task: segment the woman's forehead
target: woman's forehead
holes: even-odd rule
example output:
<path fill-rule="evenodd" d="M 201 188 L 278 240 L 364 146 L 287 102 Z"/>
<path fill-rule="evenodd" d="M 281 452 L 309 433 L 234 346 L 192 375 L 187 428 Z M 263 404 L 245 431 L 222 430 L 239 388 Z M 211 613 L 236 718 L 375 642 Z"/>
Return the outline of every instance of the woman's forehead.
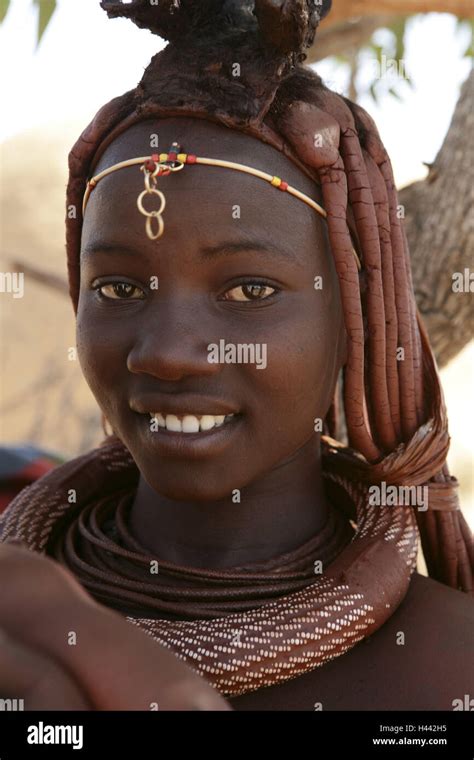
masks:
<path fill-rule="evenodd" d="M 255 168 L 280 177 L 315 200 L 321 200 L 320 188 L 286 156 L 275 148 L 250 135 L 203 118 L 178 117 L 148 119 L 132 126 L 114 140 L 106 149 L 94 169 L 94 174 L 116 163 L 133 157 L 155 153 L 168 152 L 173 141 L 179 142 L 181 152 L 214 158 L 219 158 L 249 165 Z"/>
<path fill-rule="evenodd" d="M 224 240 L 264 236 L 270 241 L 299 249 L 302 256 L 316 246 L 325 248 L 324 223 L 315 210 L 300 200 L 271 186 L 262 179 L 235 170 L 213 166 L 185 165 L 181 171 L 159 178 L 158 186 L 167 200 L 163 215 L 165 229 L 159 249 L 166 249 L 168 244 L 185 246 L 190 234 L 197 245 L 200 236 L 202 244 Z M 104 154 L 95 171 L 131 157 L 167 151 L 174 140 L 180 141 L 183 151 L 244 163 L 281 176 L 283 169 L 290 169 L 284 176 L 302 192 L 311 190 L 313 199 L 318 200 L 319 188 L 283 155 L 273 148 L 251 137 L 202 120 L 178 119 L 151 120 L 137 124 L 114 141 Z M 147 249 L 156 249 L 157 242 L 145 239 L 145 218 L 137 211 L 137 196 L 143 191 L 144 179 L 138 165 L 115 171 L 100 181 L 91 194 L 86 210 L 82 234 L 82 251 L 97 247 L 97 241 L 133 246 L 138 244 Z M 157 137 L 160 145 L 150 147 L 150 140 Z M 294 181 L 288 174 L 293 171 Z"/>
<path fill-rule="evenodd" d="M 223 241 L 236 243 L 254 239 L 268 242 L 269 246 L 298 251 L 300 258 L 314 257 L 315 248 L 326 248 L 323 219 L 308 205 L 290 195 L 283 193 L 256 177 L 235 171 L 211 167 L 186 166 L 182 171 L 160 178 L 159 187 L 167 200 L 162 215 L 165 230 L 159 240 L 149 240 L 145 233 L 145 217 L 137 210 L 137 198 L 143 189 L 143 174 L 135 167 L 117 171 L 104 178 L 92 192 L 85 214 L 81 244 L 82 253 L 101 247 L 120 247 L 139 248 L 152 260 L 158 253 L 172 256 L 175 249 L 192 252 L 202 246 L 215 245 Z M 196 173 L 202 169 L 201 177 Z M 152 206 L 152 199 L 146 201 Z"/>

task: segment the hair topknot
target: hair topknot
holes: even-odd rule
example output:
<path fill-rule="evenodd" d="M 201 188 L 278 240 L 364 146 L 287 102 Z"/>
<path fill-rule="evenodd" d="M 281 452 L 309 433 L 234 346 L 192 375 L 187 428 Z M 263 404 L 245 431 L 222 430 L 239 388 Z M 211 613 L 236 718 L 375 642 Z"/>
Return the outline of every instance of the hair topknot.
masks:
<path fill-rule="evenodd" d="M 154 4 L 147 0 L 135 0 L 127 4 L 116 0 L 102 0 L 100 4 L 110 18 L 124 17 L 168 40 L 170 44 L 152 58 L 137 88 L 141 100 L 152 99 L 155 103 L 169 107 L 195 106 L 225 122 L 226 117 L 243 126 L 261 122 L 274 100 L 277 89 L 284 80 L 298 69 L 306 57 L 306 50 L 313 44 L 319 22 L 330 9 L 332 0 L 198 0 L 161 0 Z"/>
<path fill-rule="evenodd" d="M 102 0 L 101 5 L 110 18 L 121 17 L 128 18 L 141 28 L 145 28 L 175 44 L 188 43 L 191 35 L 204 40 L 227 35 L 230 29 L 237 33 L 259 35 L 262 42 L 285 54 L 301 55 L 306 48 L 312 45 L 317 27 L 321 19 L 329 12 L 332 0 L 242 0 L 161 0 L 153 4 L 148 0 L 134 0 L 126 4 L 119 0 Z"/>

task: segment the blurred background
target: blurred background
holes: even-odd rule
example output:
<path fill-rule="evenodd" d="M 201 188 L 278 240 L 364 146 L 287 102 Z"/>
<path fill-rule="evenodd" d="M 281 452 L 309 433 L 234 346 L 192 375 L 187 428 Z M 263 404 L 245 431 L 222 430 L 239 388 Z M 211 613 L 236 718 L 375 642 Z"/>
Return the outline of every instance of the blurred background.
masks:
<path fill-rule="evenodd" d="M 0 411 L 2 444 L 33 444 L 63 461 L 89 450 L 103 438 L 100 413 L 70 349 L 75 345 L 73 309 L 67 294 L 64 225 L 68 150 L 104 102 L 136 86 L 152 55 L 165 45 L 161 39 L 123 19 L 109 20 L 96 0 L 0 0 L 0 48 L 2 120 L 0 126 L 0 272 L 25 272 L 24 298 L 15 298 L 11 292 L 0 292 Z M 362 0 L 333 0 L 333 10 L 321 25 L 307 60 L 333 89 L 358 101 L 374 118 L 392 161 L 409 240 L 418 306 L 424 316 L 441 371 L 449 415 L 452 441 L 448 464 L 461 483 L 461 505 L 474 528 L 473 459 L 473 390 L 474 386 L 473 297 L 469 287 L 453 292 L 453 273 L 473 272 L 472 156 L 474 82 L 472 71 L 472 5 L 464 0 Z"/>

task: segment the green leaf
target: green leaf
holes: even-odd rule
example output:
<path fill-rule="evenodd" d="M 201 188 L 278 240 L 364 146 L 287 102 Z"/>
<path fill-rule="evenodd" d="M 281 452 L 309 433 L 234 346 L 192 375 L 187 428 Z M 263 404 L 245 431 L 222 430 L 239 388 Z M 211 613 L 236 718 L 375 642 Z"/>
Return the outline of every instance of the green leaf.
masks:
<path fill-rule="evenodd" d="M 464 53 L 464 57 L 474 57 L 474 19 L 466 20 L 466 25 L 470 31 L 470 41 Z"/>
<path fill-rule="evenodd" d="M 346 64 L 348 63 L 348 59 L 347 55 L 342 54 L 338 54 L 331 57 L 335 60 L 335 61 L 342 64 Z"/>
<path fill-rule="evenodd" d="M 35 5 L 39 6 L 38 26 L 37 43 L 38 45 L 46 28 L 56 8 L 57 3 L 56 0 L 34 0 Z"/>
<path fill-rule="evenodd" d="M 461 17 L 456 19 L 456 24 L 457 30 L 468 29 L 470 33 L 470 40 L 467 47 L 463 53 L 463 57 L 474 57 L 473 37 L 474 39 L 474 19 Z"/>
<path fill-rule="evenodd" d="M 394 97 L 399 101 L 400 101 L 401 103 L 402 99 L 400 95 L 397 90 L 393 87 L 391 87 L 388 89 L 388 93 L 392 95 Z"/>
<path fill-rule="evenodd" d="M 10 1 L 11 0 L 0 0 L 0 23 L 3 21 L 7 13 L 9 7 Z"/>
<path fill-rule="evenodd" d="M 378 63 L 381 64 L 382 62 L 382 56 L 384 52 L 384 48 L 380 45 L 372 44 L 371 46 L 372 50 L 376 53 L 376 58 Z"/>
<path fill-rule="evenodd" d="M 375 103 L 378 104 L 378 97 L 375 88 L 375 82 L 372 82 L 372 83 L 369 88 L 369 91 Z"/>
<path fill-rule="evenodd" d="M 456 18 L 456 25 L 458 29 L 463 27 L 465 24 L 470 26 L 471 30 L 474 29 L 474 19 L 469 17 L 463 17 L 461 16 Z"/>
<path fill-rule="evenodd" d="M 404 58 L 405 50 L 405 36 L 408 17 L 406 16 L 402 16 L 394 21 L 388 28 L 393 32 L 395 39 L 395 43 L 394 58 L 398 61 Z"/>
<path fill-rule="evenodd" d="M 412 79 L 410 75 L 405 71 L 404 80 L 409 86 L 412 89 L 414 89 L 414 84 Z"/>

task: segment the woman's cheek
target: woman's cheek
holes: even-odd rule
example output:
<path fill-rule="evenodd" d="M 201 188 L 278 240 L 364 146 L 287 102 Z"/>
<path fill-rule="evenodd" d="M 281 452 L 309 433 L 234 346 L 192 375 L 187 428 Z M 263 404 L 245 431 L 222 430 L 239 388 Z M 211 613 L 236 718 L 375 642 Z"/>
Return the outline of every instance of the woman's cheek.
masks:
<path fill-rule="evenodd" d="M 291 370 L 292 386 L 289 390 L 295 407 L 303 409 L 306 416 L 310 417 L 313 425 L 316 418 L 324 418 L 331 403 L 338 372 L 337 341 L 333 330 L 321 323 L 315 322 L 315 328 L 308 334 L 307 326 L 301 328 L 301 335 L 305 335 L 306 339 L 299 345 L 290 363 Z"/>
<path fill-rule="evenodd" d="M 76 343 L 80 367 L 86 381 L 100 407 L 105 411 L 104 406 L 110 398 L 109 388 L 113 386 L 113 378 L 116 373 L 116 369 L 112 359 L 112 354 L 110 342 L 105 341 L 99 337 L 100 333 L 96 322 L 95 326 L 90 320 L 83 320 L 78 317 L 76 333 Z"/>

